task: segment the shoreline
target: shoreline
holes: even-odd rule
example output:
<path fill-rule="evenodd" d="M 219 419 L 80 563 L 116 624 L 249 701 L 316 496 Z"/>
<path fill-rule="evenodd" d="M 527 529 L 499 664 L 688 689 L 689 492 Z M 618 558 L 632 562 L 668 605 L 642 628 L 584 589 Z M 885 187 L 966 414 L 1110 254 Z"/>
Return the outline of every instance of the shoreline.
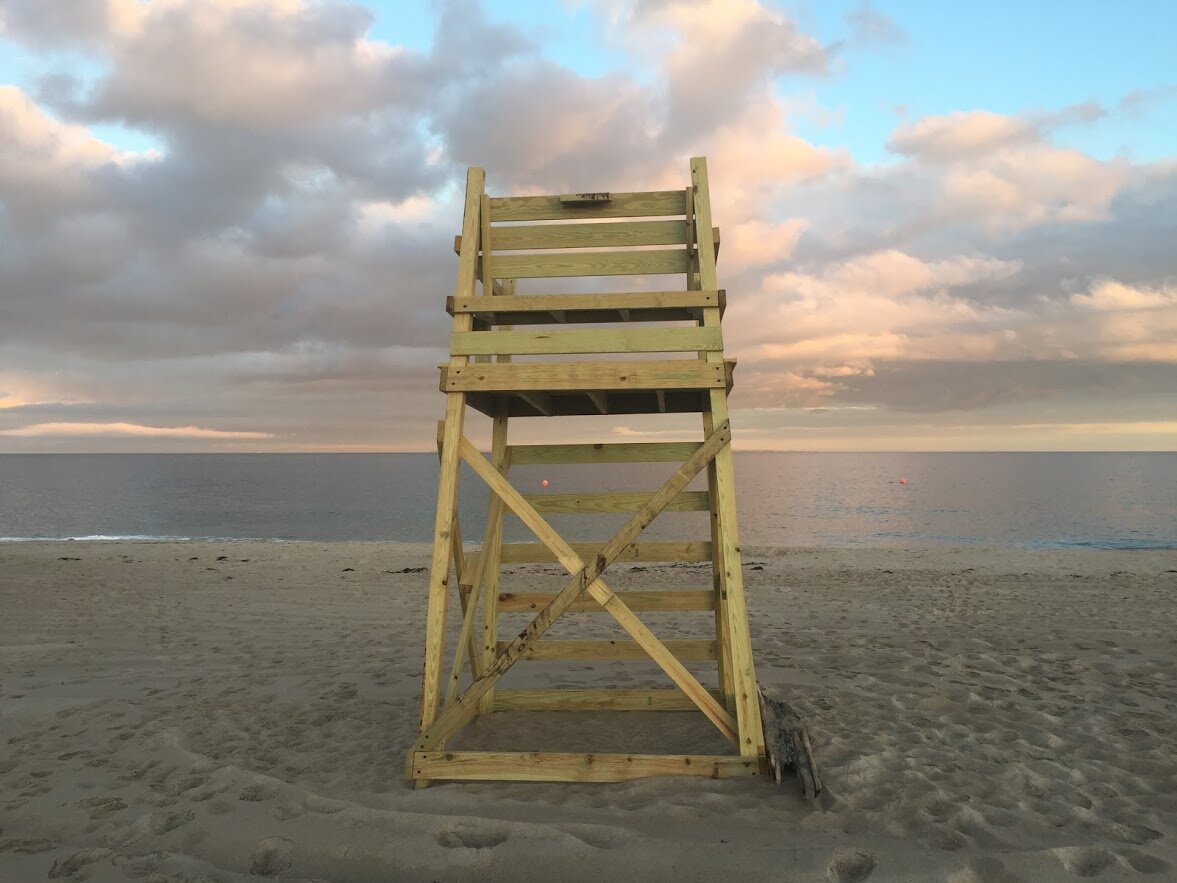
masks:
<path fill-rule="evenodd" d="M 645 779 L 614 785 L 444 783 L 416 792 L 403 781 L 403 755 L 416 733 L 429 545 L 425 543 L 44 541 L 0 545 L 0 812 L 0 878 L 43 879 L 48 873 L 100 883 L 155 874 L 158 880 L 244 881 L 268 875 L 288 880 L 707 879 L 738 872 L 746 879 L 952 881 L 1164 880 L 1177 874 L 1177 668 L 1171 645 L 1177 626 L 1177 562 L 1171 552 L 950 548 L 869 549 L 745 547 L 743 559 L 758 678 L 783 691 L 807 720 L 830 799 L 823 809 L 807 806 L 788 780 L 780 790 L 763 780 Z M 528 748 L 606 734 L 598 715 L 563 714 L 522 721 L 506 712 L 477 723 L 471 736 Z M 537 683 L 662 686 L 659 673 L 649 664 L 587 663 L 519 673 Z M 669 719 L 676 742 L 715 738 L 702 716 L 638 713 L 623 720 L 626 746 L 662 745 Z M 692 567 L 618 565 L 615 588 L 673 588 L 698 579 Z M 546 589 L 561 570 L 551 565 L 512 566 L 505 588 Z M 661 636 L 697 635 L 701 614 L 650 614 L 650 626 Z M 590 628 L 604 636 L 608 617 L 593 617 Z"/>

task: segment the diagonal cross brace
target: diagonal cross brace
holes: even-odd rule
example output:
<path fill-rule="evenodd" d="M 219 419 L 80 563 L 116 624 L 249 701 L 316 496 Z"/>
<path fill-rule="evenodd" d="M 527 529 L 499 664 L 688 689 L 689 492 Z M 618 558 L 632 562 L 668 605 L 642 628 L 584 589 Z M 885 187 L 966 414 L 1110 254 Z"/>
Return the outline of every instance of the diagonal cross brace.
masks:
<path fill-rule="evenodd" d="M 460 455 L 502 500 L 512 509 L 573 574 L 566 585 L 496 657 L 494 663 L 427 727 L 414 745 L 414 751 L 431 750 L 463 726 L 476 714 L 478 700 L 523 656 L 582 593 L 589 592 L 620 623 L 730 740 L 737 741 L 737 728 L 731 716 L 600 579 L 602 573 L 731 440 L 730 425 L 725 420 L 703 444 L 599 551 L 594 561 L 586 565 L 573 550 L 464 437 L 460 443 Z"/>

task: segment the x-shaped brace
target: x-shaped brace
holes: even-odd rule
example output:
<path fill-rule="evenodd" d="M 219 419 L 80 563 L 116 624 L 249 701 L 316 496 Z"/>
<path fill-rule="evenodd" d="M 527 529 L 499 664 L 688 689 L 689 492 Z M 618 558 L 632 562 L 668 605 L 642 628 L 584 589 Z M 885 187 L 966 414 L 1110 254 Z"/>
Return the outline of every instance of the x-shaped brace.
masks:
<path fill-rule="evenodd" d="M 601 575 L 639 535 L 731 440 L 730 424 L 725 420 L 707 439 L 599 551 L 593 562 L 585 563 L 522 495 L 507 481 L 465 437 L 460 440 L 459 454 L 489 487 L 535 534 L 572 574 L 567 584 L 497 656 L 492 664 L 426 728 L 413 747 L 416 751 L 434 750 L 475 716 L 479 701 L 581 595 L 587 593 L 605 608 L 731 742 L 737 742 L 737 725 L 729 713 L 604 582 Z"/>

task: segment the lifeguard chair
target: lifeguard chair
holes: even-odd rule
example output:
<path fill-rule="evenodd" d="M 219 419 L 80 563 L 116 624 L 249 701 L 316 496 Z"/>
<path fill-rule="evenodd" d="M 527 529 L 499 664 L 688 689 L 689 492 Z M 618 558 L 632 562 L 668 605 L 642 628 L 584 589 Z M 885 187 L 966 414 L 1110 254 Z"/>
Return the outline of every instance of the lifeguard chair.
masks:
<path fill-rule="evenodd" d="M 406 774 L 420 786 L 432 780 L 535 780 L 612 782 L 653 775 L 754 776 L 766 771 L 765 746 L 747 619 L 736 514 L 728 401 L 734 363 L 724 359 L 721 325 L 726 295 L 717 285 L 718 230 L 712 227 L 706 159 L 693 158 L 689 187 L 670 191 L 487 197 L 482 168 L 468 171 L 455 293 L 445 304 L 453 319 L 449 362 L 440 369 L 447 410 L 439 429 L 440 473 L 429 589 L 420 734 L 407 755 Z M 479 714 L 526 711 L 698 711 L 731 743 L 729 753 L 686 754 L 457 750 L 445 747 Z M 562 425 L 582 415 L 682 414 L 699 413 L 700 435 L 696 441 L 580 444 L 508 444 L 508 427 L 525 418 L 562 418 Z M 524 659 L 652 659 L 672 683 L 660 689 L 499 689 L 502 675 Z M 615 464 L 639 462 L 667 472 L 656 492 L 524 494 L 508 481 L 510 467 L 525 464 Z M 607 570 L 616 562 L 710 562 L 712 586 L 702 589 L 612 590 Z M 516 279 L 654 275 L 677 278 L 681 286 L 656 291 L 517 293 Z M 457 512 L 458 475 L 463 462 L 490 488 L 490 502 L 479 550 L 464 550 Z M 567 542 L 545 516 L 602 512 L 633 513 L 612 537 L 593 543 Z M 710 511 L 710 536 L 672 542 L 639 542 L 643 530 L 662 512 L 673 509 Z M 715 630 L 705 638 L 662 640 L 644 623 L 641 614 L 656 611 L 712 611 Z M 630 640 L 543 640 L 552 623 L 602 611 L 612 615 Z M 505 591 L 503 565 L 556 561 L 568 571 L 548 593 Z M 463 434 L 468 405 L 493 420 L 490 456 L 479 451 Z M 503 543 L 503 518 L 508 512 L 517 516 L 539 541 L 533 544 Z M 447 608 L 457 599 L 462 621 L 448 669 L 445 650 Z M 526 627 L 504 641 L 498 632 L 503 614 L 534 613 Z M 714 661 L 715 687 L 705 687 L 684 662 Z M 686 486 L 705 471 L 706 491 L 689 491 Z"/>

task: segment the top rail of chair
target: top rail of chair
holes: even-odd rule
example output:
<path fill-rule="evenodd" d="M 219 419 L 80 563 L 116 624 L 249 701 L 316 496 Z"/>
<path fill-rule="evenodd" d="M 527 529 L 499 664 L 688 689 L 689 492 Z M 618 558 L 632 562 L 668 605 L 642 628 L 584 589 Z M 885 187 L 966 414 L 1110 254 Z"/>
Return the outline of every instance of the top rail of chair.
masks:
<path fill-rule="evenodd" d="M 495 222 L 640 217 L 683 217 L 687 210 L 685 189 L 664 191 L 597 193 L 579 195 L 586 197 L 586 201 L 576 201 L 577 194 L 493 197 L 489 198 L 490 220 Z"/>

